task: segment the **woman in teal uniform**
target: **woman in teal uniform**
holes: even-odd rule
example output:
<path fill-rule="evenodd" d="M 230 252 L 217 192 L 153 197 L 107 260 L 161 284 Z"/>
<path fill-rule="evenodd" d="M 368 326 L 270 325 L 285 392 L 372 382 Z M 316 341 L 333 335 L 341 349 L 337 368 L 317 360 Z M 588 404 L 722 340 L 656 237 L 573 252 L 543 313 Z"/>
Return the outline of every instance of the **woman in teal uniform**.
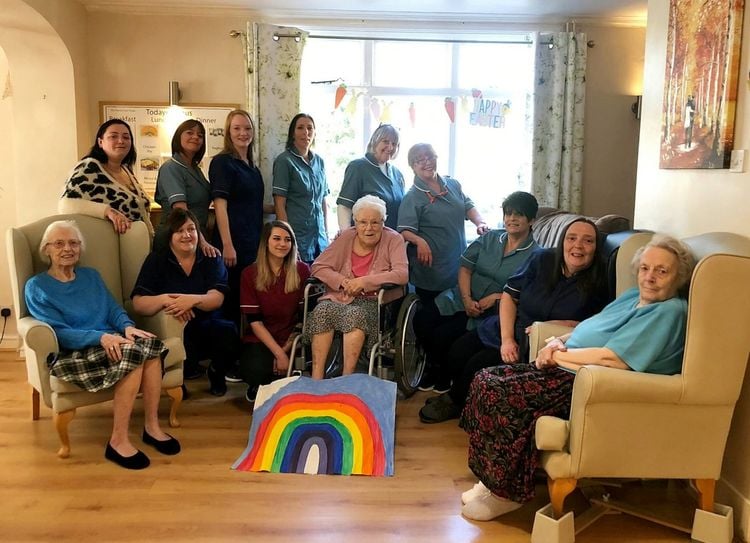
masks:
<path fill-rule="evenodd" d="M 289 127 L 286 150 L 275 159 L 273 167 L 273 195 L 277 219 L 288 222 L 296 235 L 301 260 L 309 264 L 328 246 L 327 205 L 325 198 L 329 191 L 326 179 L 323 159 L 311 150 L 315 136 L 315 123 L 311 116 L 300 112 L 292 120 Z"/>
<path fill-rule="evenodd" d="M 365 156 L 351 161 L 346 168 L 342 187 L 337 200 L 337 213 L 340 232 L 352 226 L 352 207 L 359 198 L 368 194 L 376 196 L 385 202 L 387 215 L 385 226 L 396 229 L 399 207 L 404 196 L 404 179 L 402 173 L 389 162 L 397 156 L 399 149 L 399 134 L 397 129 L 389 124 L 382 124 L 374 131 L 368 144 Z"/>

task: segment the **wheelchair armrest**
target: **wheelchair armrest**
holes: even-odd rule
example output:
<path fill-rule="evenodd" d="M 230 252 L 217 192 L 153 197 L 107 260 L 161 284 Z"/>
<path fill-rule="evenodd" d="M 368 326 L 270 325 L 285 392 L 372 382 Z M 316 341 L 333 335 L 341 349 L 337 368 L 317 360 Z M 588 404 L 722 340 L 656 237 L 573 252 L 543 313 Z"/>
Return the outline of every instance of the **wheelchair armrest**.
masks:
<path fill-rule="evenodd" d="M 393 283 L 383 283 L 380 288 L 387 291 L 388 290 L 393 290 L 398 288 L 402 288 L 404 285 L 397 284 Z"/>
<path fill-rule="evenodd" d="M 313 285 L 322 285 L 323 281 L 322 280 L 318 278 L 310 275 L 306 281 L 306 284 Z"/>

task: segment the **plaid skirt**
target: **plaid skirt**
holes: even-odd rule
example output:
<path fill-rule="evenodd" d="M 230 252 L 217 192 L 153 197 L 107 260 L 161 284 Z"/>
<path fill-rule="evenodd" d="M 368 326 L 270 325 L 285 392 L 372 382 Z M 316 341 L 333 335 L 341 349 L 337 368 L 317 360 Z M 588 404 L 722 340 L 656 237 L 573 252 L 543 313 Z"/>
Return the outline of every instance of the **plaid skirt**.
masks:
<path fill-rule="evenodd" d="M 99 345 L 87 347 L 81 350 L 61 351 L 50 363 L 50 373 L 59 379 L 77 386 L 89 392 L 96 392 L 112 387 L 125 376 L 148 360 L 159 357 L 162 362 L 162 372 L 164 359 L 168 351 L 161 340 L 154 338 L 137 338 L 133 344 L 121 344 L 122 359 L 118 361 L 112 361 L 107 357 L 105 349 Z"/>
<path fill-rule="evenodd" d="M 329 300 L 325 300 L 319 303 L 309 316 L 310 321 L 303 339 L 309 344 L 313 335 L 333 331 L 337 331 L 344 334 L 356 329 L 364 330 L 366 337 L 362 353 L 368 353 L 378 338 L 379 325 L 377 321 L 377 299 L 371 298 L 356 298 L 349 304 L 344 304 Z"/>

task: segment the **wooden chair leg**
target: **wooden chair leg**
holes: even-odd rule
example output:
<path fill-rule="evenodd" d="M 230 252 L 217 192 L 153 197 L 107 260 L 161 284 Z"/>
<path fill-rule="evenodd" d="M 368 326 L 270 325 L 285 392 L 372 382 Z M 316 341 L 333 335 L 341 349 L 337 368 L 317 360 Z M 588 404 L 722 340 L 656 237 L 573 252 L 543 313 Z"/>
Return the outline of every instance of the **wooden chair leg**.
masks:
<path fill-rule="evenodd" d="M 40 416 L 40 396 L 39 391 L 32 387 L 32 394 L 31 398 L 32 404 L 32 420 L 39 420 Z"/>
<path fill-rule="evenodd" d="M 68 426 L 74 417 L 76 412 L 76 408 L 62 412 L 55 412 L 53 416 L 55 427 L 58 433 L 61 442 L 61 446 L 57 453 L 59 458 L 68 458 L 70 454 L 70 443 L 68 431 Z"/>
<path fill-rule="evenodd" d="M 565 498 L 576 488 L 577 480 L 572 478 L 568 478 L 556 479 L 548 478 L 548 489 L 555 519 L 559 519 L 562 515 L 563 511 L 563 506 Z"/>
<path fill-rule="evenodd" d="M 715 494 L 715 487 L 716 481 L 712 479 L 694 479 L 693 481 L 698 493 L 698 505 L 701 510 L 707 511 L 713 513 Z"/>
<path fill-rule="evenodd" d="M 177 417 L 177 412 L 183 398 L 182 386 L 171 388 L 165 390 L 171 401 L 169 420 L 169 426 L 175 428 L 181 425 Z"/>

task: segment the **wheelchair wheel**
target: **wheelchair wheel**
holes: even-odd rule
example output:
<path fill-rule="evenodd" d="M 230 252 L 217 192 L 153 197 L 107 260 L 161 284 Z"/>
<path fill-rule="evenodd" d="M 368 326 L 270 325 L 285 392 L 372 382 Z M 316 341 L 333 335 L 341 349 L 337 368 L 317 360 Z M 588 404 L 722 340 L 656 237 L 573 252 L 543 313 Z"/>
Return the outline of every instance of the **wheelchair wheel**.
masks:
<path fill-rule="evenodd" d="M 412 293 L 407 295 L 402 302 L 397 319 L 397 332 L 394 365 L 396 381 L 400 389 L 406 397 L 411 396 L 415 391 L 424 371 L 425 361 L 425 354 L 422 348 L 418 343 L 413 327 L 413 320 L 420 303 L 418 296 Z"/>

